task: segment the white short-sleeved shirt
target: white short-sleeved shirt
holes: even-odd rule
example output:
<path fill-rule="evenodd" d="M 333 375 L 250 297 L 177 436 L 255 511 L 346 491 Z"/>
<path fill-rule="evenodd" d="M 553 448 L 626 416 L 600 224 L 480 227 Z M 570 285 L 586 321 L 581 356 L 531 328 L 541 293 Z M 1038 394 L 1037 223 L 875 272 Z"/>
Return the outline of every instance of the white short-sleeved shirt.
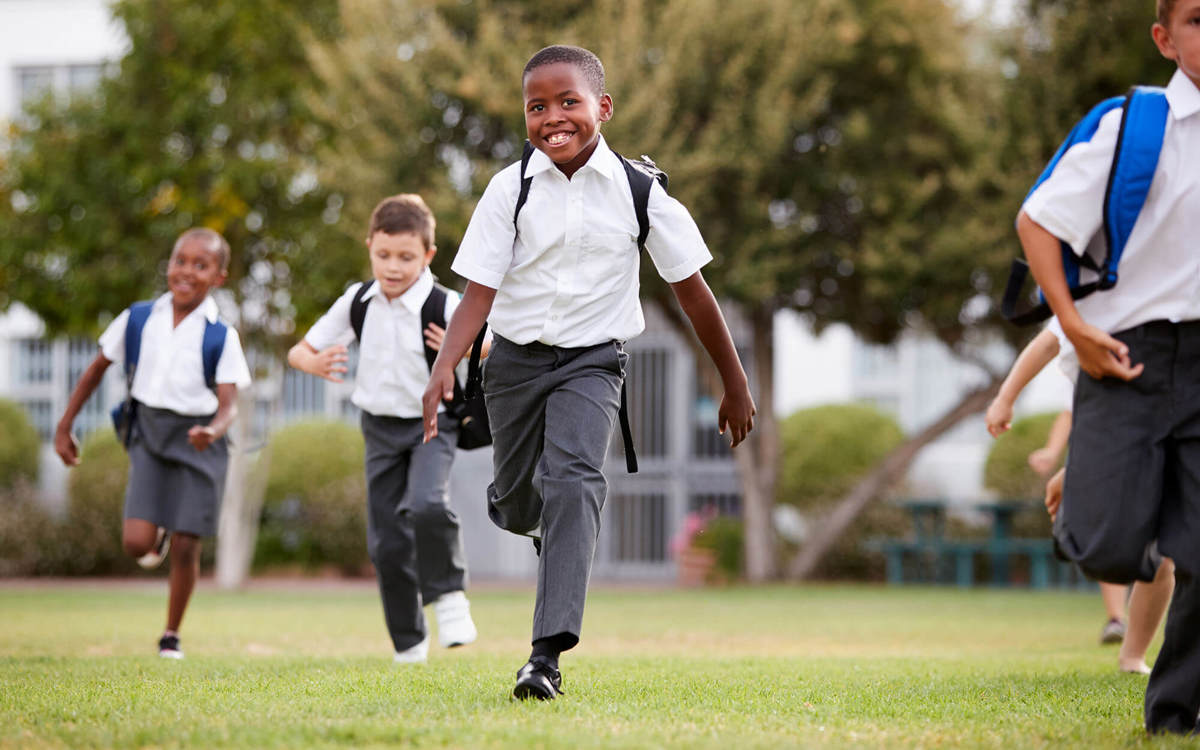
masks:
<path fill-rule="evenodd" d="M 171 293 L 166 293 L 155 300 L 143 329 L 131 391 L 134 399 L 151 407 L 165 409 L 187 416 L 213 415 L 219 405 L 217 397 L 205 382 L 202 351 L 203 335 L 207 322 L 217 322 L 219 308 L 209 296 L 175 327 Z M 240 390 L 250 386 L 251 377 L 237 331 L 229 325 L 216 370 L 216 384 L 235 384 Z M 126 308 L 106 329 L 99 339 L 102 356 L 114 363 L 123 364 L 125 357 L 125 333 L 130 312 Z"/>
<path fill-rule="evenodd" d="M 427 268 L 408 290 L 390 301 L 375 283 L 364 295 L 367 304 L 359 350 L 359 358 L 351 400 L 357 407 L 373 415 L 406 418 L 422 417 L 422 396 L 429 379 L 429 369 L 424 350 L 424 337 L 421 325 L 421 309 L 434 285 L 433 276 Z M 318 352 L 334 345 L 347 345 L 355 339 L 350 320 L 351 303 L 362 283 L 351 285 L 305 335 L 304 340 Z M 449 322 L 460 301 L 458 294 L 448 289 L 444 312 L 445 320 Z M 467 365 L 465 359 L 457 369 L 460 382 L 465 382 Z"/>
<path fill-rule="evenodd" d="M 514 229 L 513 217 L 520 186 L 519 161 L 494 175 L 476 208 L 452 266 L 455 273 L 498 291 L 488 320 L 495 333 L 520 345 L 536 341 L 555 346 L 578 347 L 631 338 L 645 329 L 639 298 L 639 270 L 638 225 L 627 175 L 621 162 L 601 138 L 589 160 L 569 180 L 541 150 L 532 153 L 525 175 L 532 178 L 528 197 Z M 660 276 L 670 284 L 687 279 L 712 259 L 691 214 L 655 182 L 648 200 L 649 232 L 645 246 Z"/>
<path fill-rule="evenodd" d="M 1200 89 L 1181 71 L 1176 71 L 1165 91 L 1170 113 L 1167 120 L 1162 149 L 1147 200 L 1132 231 L 1118 267 L 1119 280 L 1116 286 L 1078 301 L 1076 307 L 1086 322 L 1111 333 L 1159 319 L 1175 322 L 1200 319 L 1200 185 Z M 1119 108 L 1104 115 L 1092 140 L 1069 148 L 1049 178 L 1028 198 L 1022 209 L 1032 220 L 1070 245 L 1080 255 L 1094 242 L 1104 242 L 1102 229 L 1104 199 L 1122 113 Z"/>
<path fill-rule="evenodd" d="M 1073 397 L 1073 388 L 1077 381 L 1080 370 L 1077 356 L 1072 343 L 1066 336 L 1057 317 L 1051 317 L 1045 328 L 1054 334 L 1058 342 L 1059 352 L 1054 361 L 1062 374 L 1070 382 L 1072 389 L 1068 392 L 1066 409 L 1070 410 Z"/>

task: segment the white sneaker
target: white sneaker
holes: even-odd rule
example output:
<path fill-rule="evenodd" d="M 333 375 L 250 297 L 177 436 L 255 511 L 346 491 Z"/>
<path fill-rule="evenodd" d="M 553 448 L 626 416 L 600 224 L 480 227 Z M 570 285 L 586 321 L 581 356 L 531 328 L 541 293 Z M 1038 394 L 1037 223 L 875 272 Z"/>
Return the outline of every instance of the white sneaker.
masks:
<path fill-rule="evenodd" d="M 170 544 L 170 534 L 167 529 L 158 526 L 156 540 L 151 550 L 137 559 L 138 565 L 146 569 L 152 569 L 158 567 L 168 555 Z"/>
<path fill-rule="evenodd" d="M 394 663 L 401 664 L 417 664 L 426 662 L 428 653 L 429 643 L 429 638 L 427 637 L 419 643 L 403 651 L 396 651 L 394 657 Z"/>
<path fill-rule="evenodd" d="M 470 604 L 462 590 L 441 595 L 433 604 L 437 625 L 440 646 L 448 648 L 465 645 L 474 642 L 477 637 L 477 631 L 470 615 Z"/>

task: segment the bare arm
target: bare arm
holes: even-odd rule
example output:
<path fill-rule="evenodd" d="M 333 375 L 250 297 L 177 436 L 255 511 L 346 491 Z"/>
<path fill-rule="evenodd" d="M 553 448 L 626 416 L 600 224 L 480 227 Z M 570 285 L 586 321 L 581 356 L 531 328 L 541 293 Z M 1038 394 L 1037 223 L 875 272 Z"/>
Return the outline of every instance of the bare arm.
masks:
<path fill-rule="evenodd" d="M 1058 414 L 1049 432 L 1046 444 L 1042 448 L 1032 451 L 1028 458 L 1029 465 L 1040 476 L 1047 476 L 1057 463 L 1068 443 L 1072 424 L 1072 413 L 1067 409 Z"/>
<path fill-rule="evenodd" d="M 989 433 L 995 437 L 1010 429 L 1014 405 L 1017 398 L 1030 381 L 1056 356 L 1059 350 L 1058 339 L 1051 330 L 1044 329 L 1022 350 L 996 396 L 988 408 L 985 417 Z"/>
<path fill-rule="evenodd" d="M 57 426 L 54 438 L 55 451 L 68 467 L 79 464 L 78 444 L 71 432 L 74 420 L 83 406 L 101 383 L 104 373 L 112 362 L 99 352 L 96 357 L 83 372 L 70 397 L 65 410 Z"/>
<path fill-rule="evenodd" d="M 295 369 L 335 382 L 342 382 L 341 376 L 347 372 L 346 364 L 348 360 L 347 350 L 345 346 L 337 345 L 329 347 L 322 351 L 317 350 L 305 340 L 301 340 L 289 350 L 287 357 L 288 364 Z"/>
<path fill-rule="evenodd" d="M 495 298 L 496 290 L 474 282 L 469 282 L 460 302 L 447 326 L 439 353 L 431 369 L 430 379 L 423 395 L 424 441 L 428 441 L 437 435 L 437 406 L 442 401 L 453 398 L 454 376 L 454 367 L 466 355 L 487 318 Z"/>
<path fill-rule="evenodd" d="M 1094 378 L 1112 376 L 1127 381 L 1140 376 L 1143 364 L 1132 365 L 1128 347 L 1105 332 L 1085 322 L 1079 314 L 1070 293 L 1061 263 L 1060 240 L 1022 211 L 1018 216 L 1017 231 L 1032 273 L 1068 338 L 1075 347 L 1081 369 Z"/>
<path fill-rule="evenodd" d="M 739 445 L 753 428 L 753 420 L 756 410 L 748 385 L 747 379 L 723 316 L 711 291 L 699 271 L 686 279 L 670 284 L 676 298 L 717 368 L 725 391 L 718 413 L 718 428 L 723 435 L 728 427 L 732 434 L 732 446 Z"/>
<path fill-rule="evenodd" d="M 207 426 L 195 425 L 188 431 L 188 440 L 196 450 L 203 451 L 214 441 L 224 435 L 237 415 L 237 385 L 232 383 L 223 383 L 217 385 L 218 409 L 212 420 Z"/>

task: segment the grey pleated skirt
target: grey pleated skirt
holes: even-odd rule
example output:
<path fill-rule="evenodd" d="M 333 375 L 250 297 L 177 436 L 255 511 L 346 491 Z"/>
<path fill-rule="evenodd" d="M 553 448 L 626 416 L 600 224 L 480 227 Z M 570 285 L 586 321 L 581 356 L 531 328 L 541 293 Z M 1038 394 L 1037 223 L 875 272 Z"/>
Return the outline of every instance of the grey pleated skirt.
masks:
<path fill-rule="evenodd" d="M 224 437 L 214 441 L 205 451 L 198 451 L 188 442 L 187 433 L 192 426 L 209 424 L 211 416 L 184 416 L 168 410 L 152 408 L 138 403 L 129 447 L 130 467 L 123 517 L 146 520 L 170 530 L 204 536 L 215 536 L 228 463 L 228 446 Z"/>

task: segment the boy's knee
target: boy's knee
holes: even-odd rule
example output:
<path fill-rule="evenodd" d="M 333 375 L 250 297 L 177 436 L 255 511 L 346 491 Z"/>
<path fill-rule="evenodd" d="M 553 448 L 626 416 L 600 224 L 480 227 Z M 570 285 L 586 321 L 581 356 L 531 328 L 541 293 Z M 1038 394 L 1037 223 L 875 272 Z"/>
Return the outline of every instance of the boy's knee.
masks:
<path fill-rule="evenodd" d="M 178 533 L 173 533 L 171 541 L 171 553 L 172 557 L 184 563 L 193 562 L 199 558 L 202 546 L 200 538 L 192 534 Z"/>

